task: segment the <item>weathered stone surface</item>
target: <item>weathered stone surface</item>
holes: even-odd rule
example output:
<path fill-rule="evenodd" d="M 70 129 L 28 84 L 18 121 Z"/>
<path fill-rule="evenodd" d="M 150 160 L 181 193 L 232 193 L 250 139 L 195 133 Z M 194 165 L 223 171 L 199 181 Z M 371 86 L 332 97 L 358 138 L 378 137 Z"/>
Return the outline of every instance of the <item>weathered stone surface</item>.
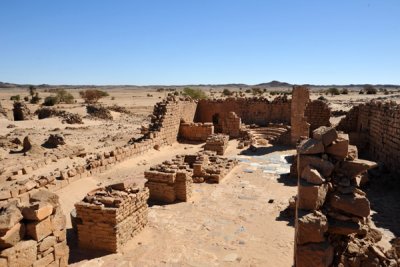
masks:
<path fill-rule="evenodd" d="M 55 208 L 59 206 L 59 199 L 58 195 L 49 191 L 44 189 L 41 189 L 39 190 L 31 196 L 30 201 L 33 202 L 49 203 Z"/>
<path fill-rule="evenodd" d="M 358 194 L 335 194 L 330 197 L 330 205 L 334 208 L 350 214 L 352 214 L 361 217 L 365 217 L 369 216 L 370 212 L 370 205 L 369 201 L 365 196 Z"/>
<path fill-rule="evenodd" d="M 306 139 L 308 140 L 304 140 L 299 144 L 298 151 L 301 154 L 317 154 L 324 153 L 324 146 L 321 141 L 313 139 Z"/>
<path fill-rule="evenodd" d="M 318 128 L 313 131 L 313 138 L 317 140 L 321 140 L 324 146 L 328 146 L 329 145 L 338 138 L 338 135 L 335 129 L 331 127 L 330 127 L 323 126 Z"/>
<path fill-rule="evenodd" d="M 0 233 L 3 232 L 3 233 L 8 230 L 13 228 L 14 226 L 15 225 L 21 221 L 23 217 L 20 211 L 16 206 L 15 203 L 12 203 L 0 208 Z"/>
<path fill-rule="evenodd" d="M 326 147 L 326 153 L 327 153 L 334 156 L 336 158 L 343 159 L 347 157 L 348 156 L 349 144 L 349 140 L 347 135 L 347 139 L 342 137 L 340 137 L 337 139 L 330 145 Z"/>
<path fill-rule="evenodd" d="M 26 234 L 33 239 L 37 241 L 39 241 L 43 239 L 52 233 L 52 229 L 51 225 L 50 216 L 42 221 L 29 223 L 26 224 Z"/>
<path fill-rule="evenodd" d="M 354 233 L 358 233 L 361 229 L 361 227 L 359 223 L 348 220 L 349 221 L 344 221 L 332 219 L 329 219 L 329 227 L 328 232 L 331 233 L 342 235 L 349 235 Z"/>
<path fill-rule="evenodd" d="M 24 224 L 16 223 L 18 224 L 16 224 L 2 236 L 0 238 L 0 249 L 2 249 L 14 246 L 15 245 L 20 241 L 23 239 L 25 232 L 25 228 Z"/>
<path fill-rule="evenodd" d="M 305 180 L 309 183 L 319 185 L 325 182 L 323 178 L 317 170 L 313 168 L 310 168 L 310 166 L 306 166 L 303 170 L 302 175 L 301 173 L 301 178 Z"/>
<path fill-rule="evenodd" d="M 306 166 L 310 166 L 318 170 L 320 174 L 324 177 L 329 177 L 332 173 L 335 167 L 332 163 L 326 160 L 313 156 L 301 155 L 300 158 L 300 167 L 299 165 L 300 174 Z"/>
<path fill-rule="evenodd" d="M 6 249 L 1 252 L 0 253 L 0 257 L 5 258 L 7 258 L 7 266 L 12 267 L 29 267 L 36 261 L 37 255 L 37 250 L 36 246 L 37 244 L 34 240 L 31 240 L 27 241 L 23 241 L 10 248 Z"/>
<path fill-rule="evenodd" d="M 296 249 L 296 267 L 326 267 L 331 266 L 333 259 L 334 250 L 332 246 L 327 242 L 322 243 L 312 243 L 304 245 L 298 245 Z"/>
<path fill-rule="evenodd" d="M 38 247 L 38 250 L 41 252 L 43 252 L 47 250 L 51 247 L 55 245 L 57 242 L 57 238 L 54 236 L 49 236 L 42 240 L 42 241 Z"/>
<path fill-rule="evenodd" d="M 314 243 L 324 242 L 325 240 L 324 234 L 328 229 L 327 219 L 325 215 L 318 211 L 312 212 L 299 211 L 297 223 L 296 238 L 297 244 L 301 245 L 302 244 L 309 243 L 313 242 Z"/>
<path fill-rule="evenodd" d="M 358 150 L 356 146 L 354 145 L 349 145 L 348 148 L 348 154 L 347 159 L 349 160 L 353 160 L 358 158 Z"/>
<path fill-rule="evenodd" d="M 342 161 L 338 168 L 338 171 L 350 178 L 354 177 L 370 169 L 377 167 L 377 163 L 371 161 L 359 159 L 354 159 L 356 160 L 348 161 Z"/>
<path fill-rule="evenodd" d="M 39 204 L 41 203 L 37 202 L 23 208 L 22 207 L 22 212 L 24 219 L 38 221 L 40 221 L 52 214 L 53 210 L 53 206 L 49 203 Z"/>
<path fill-rule="evenodd" d="M 311 210 L 316 210 L 318 209 L 324 204 L 328 188 L 327 184 L 317 185 L 311 184 L 301 180 L 299 185 L 298 192 L 298 206 L 300 209 Z"/>

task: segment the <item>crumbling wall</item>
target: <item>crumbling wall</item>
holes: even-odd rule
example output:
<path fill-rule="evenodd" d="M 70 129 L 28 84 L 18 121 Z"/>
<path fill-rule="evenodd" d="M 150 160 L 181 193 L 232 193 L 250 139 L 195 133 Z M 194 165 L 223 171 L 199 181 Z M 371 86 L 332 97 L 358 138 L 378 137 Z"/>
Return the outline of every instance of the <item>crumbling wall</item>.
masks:
<path fill-rule="evenodd" d="M 180 155 L 170 161 L 165 161 L 161 164 L 156 165 L 151 167 L 150 170 L 144 173 L 145 177 L 148 181 L 146 182 L 145 186 L 149 188 L 150 194 L 150 200 L 168 203 L 172 203 L 176 201 L 181 201 L 185 202 L 189 200 L 192 194 L 192 173 L 188 164 L 184 162 L 184 156 Z"/>
<path fill-rule="evenodd" d="M 120 251 L 124 244 L 143 229 L 146 225 L 148 221 L 148 211 L 147 200 L 149 196 L 149 192 L 147 188 L 138 188 L 135 184 L 127 182 L 115 184 L 89 192 L 83 200 L 75 204 L 76 215 L 73 219 L 73 225 L 78 236 L 78 243 L 80 248 L 105 251 L 113 253 Z"/>
<path fill-rule="evenodd" d="M 393 172 L 397 172 L 400 160 L 400 106 L 394 102 L 389 102 L 371 101 L 371 102 L 357 106 L 350 110 L 346 117 L 341 120 L 337 128 L 350 134 L 350 143 L 357 145 L 361 152 L 367 153 L 368 158 L 385 164 L 386 167 Z"/>
<path fill-rule="evenodd" d="M 213 122 L 214 124 L 218 124 L 219 120 L 228 117 L 229 113 L 234 111 L 244 124 L 249 124 L 266 125 L 270 122 L 277 122 L 290 123 L 290 101 L 285 97 L 278 97 L 272 101 L 265 98 L 232 98 L 213 100 L 200 100 L 197 107 L 195 119 L 196 122 Z"/>
<path fill-rule="evenodd" d="M 225 151 L 227 148 L 229 140 L 229 136 L 224 134 L 215 134 L 211 135 L 207 138 L 205 146 L 204 145 L 204 150 L 213 151 L 215 151 L 218 155 L 222 155 L 226 152 Z"/>
<path fill-rule="evenodd" d="M 309 129 L 310 125 L 307 121 L 305 115 L 305 111 L 307 106 L 309 102 L 309 89 L 304 86 L 294 86 L 292 91 L 291 112 L 291 145 L 295 145 L 298 140 L 303 136 L 309 137 Z"/>
<path fill-rule="evenodd" d="M 311 132 L 321 126 L 328 126 L 332 125 L 330 123 L 331 111 L 329 107 L 324 101 L 320 100 L 316 100 L 309 102 L 305 110 L 304 114 L 308 123 L 310 124 L 310 130 Z"/>
<path fill-rule="evenodd" d="M 207 137 L 212 134 L 214 133 L 214 127 L 212 123 L 190 123 L 182 122 L 180 125 L 179 133 L 179 137 L 184 140 L 191 141 L 206 141 Z"/>
<path fill-rule="evenodd" d="M 374 227 L 370 217 L 370 204 L 365 194 L 359 187 L 360 176 L 367 175 L 366 170 L 378 166 L 375 162 L 358 159 L 356 151 L 349 144 L 348 134 L 338 134 L 335 129 L 327 127 L 320 127 L 313 132 L 313 138 L 304 140 L 298 146 L 297 165 L 298 191 L 296 205 L 295 234 L 295 267 L 313 266 L 389 266 L 393 259 L 393 255 L 386 254 L 375 244 L 382 238 L 382 234 Z"/>
<path fill-rule="evenodd" d="M 241 125 L 241 118 L 234 112 L 229 112 L 226 117 L 221 118 L 220 122 L 219 122 L 222 134 L 227 134 L 227 135 L 232 138 L 238 138 L 240 135 Z"/>
<path fill-rule="evenodd" d="M 42 190 L 34 194 L 25 202 L 17 203 L 17 201 L 11 201 L 1 207 L 0 208 L 0 266 L 68 266 L 69 249 L 66 243 L 66 221 L 61 209 L 57 195 L 46 190 Z"/>

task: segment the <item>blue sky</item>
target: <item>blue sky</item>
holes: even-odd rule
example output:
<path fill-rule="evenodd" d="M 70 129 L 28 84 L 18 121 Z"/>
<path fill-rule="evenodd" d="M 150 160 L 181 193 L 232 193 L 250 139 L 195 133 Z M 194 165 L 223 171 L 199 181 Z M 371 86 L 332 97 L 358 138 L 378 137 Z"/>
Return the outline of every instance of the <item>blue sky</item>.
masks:
<path fill-rule="evenodd" d="M 0 81 L 37 84 L 135 84 L 139 85 L 162 84 L 188 84 L 243 83 L 254 84 L 276 80 L 299 84 L 307 83 L 318 84 L 383 83 L 400 84 L 400 0 L 394 0 L 273 0 L 121 0 L 68 0 L 63 1 L 45 0 L 2 0 L 0 6 Z"/>

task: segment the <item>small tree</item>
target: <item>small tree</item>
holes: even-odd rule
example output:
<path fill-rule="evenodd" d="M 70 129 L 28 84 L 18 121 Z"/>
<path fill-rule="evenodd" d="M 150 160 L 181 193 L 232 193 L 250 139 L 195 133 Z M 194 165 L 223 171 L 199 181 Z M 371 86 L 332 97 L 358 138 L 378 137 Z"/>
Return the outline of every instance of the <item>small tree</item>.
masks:
<path fill-rule="evenodd" d="M 28 89 L 30 96 L 33 97 L 35 95 L 36 89 L 33 85 L 30 85 Z"/>
<path fill-rule="evenodd" d="M 204 91 L 203 91 L 199 89 L 194 89 L 187 87 L 183 89 L 183 94 L 184 96 L 188 96 L 194 99 L 206 99 L 207 97 Z"/>
<path fill-rule="evenodd" d="M 16 101 L 20 101 L 20 95 L 13 95 L 15 96 L 11 96 L 10 99 L 11 100 Z"/>
<path fill-rule="evenodd" d="M 348 93 L 348 89 L 344 88 L 339 92 L 342 94 L 343 94 L 347 95 Z"/>
<path fill-rule="evenodd" d="M 63 103 L 70 104 L 74 103 L 74 99 L 73 95 L 66 91 L 67 90 L 62 89 L 57 91 L 56 96 L 58 99 L 58 103 Z"/>
<path fill-rule="evenodd" d="M 223 96 L 229 96 L 233 95 L 233 91 L 232 93 L 229 89 L 224 89 L 222 93 Z"/>
<path fill-rule="evenodd" d="M 98 90 L 94 90 L 90 89 L 89 90 L 81 91 L 79 93 L 81 97 L 85 100 L 85 103 L 94 103 L 98 102 L 99 99 L 110 95 L 106 92 Z"/>
<path fill-rule="evenodd" d="M 377 89 L 375 88 L 371 85 L 368 85 L 364 86 L 363 90 L 364 90 L 366 94 L 375 94 L 377 93 Z"/>
<path fill-rule="evenodd" d="M 40 99 L 39 94 L 37 91 L 36 94 L 33 96 L 32 97 L 30 101 L 31 104 L 35 104 L 39 103 L 39 102 L 41 98 Z"/>

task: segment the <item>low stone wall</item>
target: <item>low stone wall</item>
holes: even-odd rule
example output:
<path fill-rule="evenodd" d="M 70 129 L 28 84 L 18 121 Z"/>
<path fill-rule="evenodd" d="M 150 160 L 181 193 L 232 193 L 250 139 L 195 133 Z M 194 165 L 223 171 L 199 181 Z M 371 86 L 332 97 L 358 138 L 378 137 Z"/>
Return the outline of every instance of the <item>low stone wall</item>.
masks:
<path fill-rule="evenodd" d="M 42 190 L 32 195 L 27 201 L 18 205 L 16 201 L 8 203 L 0 208 L 0 266 L 68 266 L 69 249 L 66 243 L 66 221 L 58 201 L 58 196 L 46 190 Z"/>
<path fill-rule="evenodd" d="M 161 164 L 151 167 L 150 170 L 144 173 L 146 179 L 148 180 L 145 185 L 150 191 L 150 200 L 168 203 L 172 203 L 176 201 L 181 201 L 185 202 L 189 200 L 192 194 L 192 173 L 189 167 L 189 165 L 184 162 L 184 156 L 178 156 L 170 161 L 165 161 Z"/>
<path fill-rule="evenodd" d="M 214 151 L 219 155 L 223 155 L 228 145 L 229 140 L 229 136 L 228 135 L 220 134 L 215 134 L 211 135 L 207 138 L 206 143 L 203 150 Z"/>
<path fill-rule="evenodd" d="M 75 204 L 76 213 L 76 217 L 72 219 L 74 227 L 78 236 L 78 243 L 80 248 L 105 251 L 114 253 L 120 251 L 123 245 L 144 228 L 148 221 L 147 217 L 148 211 L 147 200 L 149 196 L 149 192 L 147 188 L 141 189 L 134 184 L 123 182 L 89 192 L 82 201 Z"/>
<path fill-rule="evenodd" d="M 350 143 L 357 145 L 361 152 L 365 153 L 368 158 L 384 164 L 386 168 L 395 174 L 400 173 L 398 166 L 400 162 L 400 105 L 393 102 L 389 102 L 371 101 L 371 102 L 354 107 L 348 113 L 345 118 L 341 120 L 337 127 L 338 130 L 342 130 L 349 134 L 350 138 Z"/>
<path fill-rule="evenodd" d="M 214 127 L 212 123 L 181 123 L 180 126 L 179 133 L 179 137 L 184 140 L 191 141 L 206 141 L 207 137 L 212 134 L 214 133 Z"/>
<path fill-rule="evenodd" d="M 195 159 L 192 165 L 193 167 L 193 181 L 196 183 L 200 183 L 204 182 L 211 183 L 220 183 L 226 176 L 238 163 L 238 161 L 221 157 L 215 155 L 215 152 L 204 151 L 199 153 L 195 155 Z"/>
<path fill-rule="evenodd" d="M 381 233 L 373 226 L 370 216 L 370 204 L 365 194 L 359 187 L 360 177 L 366 175 L 367 170 L 377 166 L 375 162 L 357 159 L 357 152 L 349 148 L 349 139 L 347 134 L 338 134 L 335 129 L 327 127 L 320 127 L 313 132 L 313 138 L 302 141 L 298 147 L 297 161 L 298 191 L 296 207 L 295 232 L 295 263 L 297 267 L 312 266 L 388 266 L 391 260 L 390 256 L 385 254 L 376 244 L 382 237 Z"/>

